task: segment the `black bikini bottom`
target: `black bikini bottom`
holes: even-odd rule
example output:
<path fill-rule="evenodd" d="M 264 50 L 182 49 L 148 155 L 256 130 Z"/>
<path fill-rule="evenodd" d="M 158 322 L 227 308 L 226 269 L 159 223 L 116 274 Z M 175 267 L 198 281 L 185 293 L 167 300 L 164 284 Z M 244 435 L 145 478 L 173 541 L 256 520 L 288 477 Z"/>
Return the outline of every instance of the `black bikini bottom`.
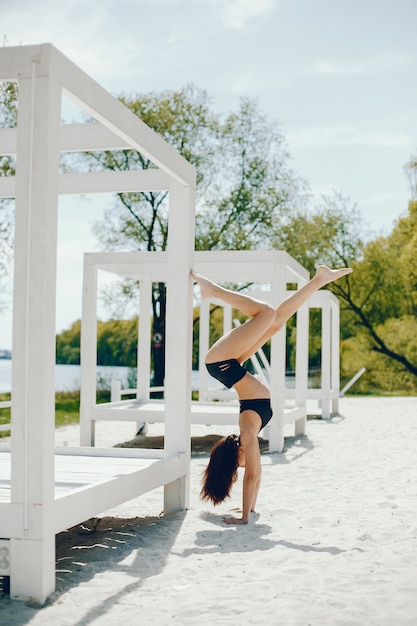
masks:
<path fill-rule="evenodd" d="M 242 379 L 247 373 L 246 369 L 235 359 L 230 359 L 212 363 L 206 363 L 206 367 L 210 375 L 228 388 L 231 388 L 234 384 Z"/>
<path fill-rule="evenodd" d="M 273 415 L 269 398 L 265 398 L 261 399 L 250 399 L 240 400 L 240 413 L 247 410 L 252 410 L 256 412 L 260 417 L 262 422 L 261 430 L 268 424 L 271 419 Z"/>

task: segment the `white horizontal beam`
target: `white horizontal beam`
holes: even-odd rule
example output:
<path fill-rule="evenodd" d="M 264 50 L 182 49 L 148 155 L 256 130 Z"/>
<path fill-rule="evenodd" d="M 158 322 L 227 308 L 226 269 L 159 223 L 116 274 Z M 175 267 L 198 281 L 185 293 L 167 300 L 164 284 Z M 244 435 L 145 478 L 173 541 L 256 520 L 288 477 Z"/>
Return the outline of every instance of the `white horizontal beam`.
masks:
<path fill-rule="evenodd" d="M 84 254 L 84 265 L 97 265 L 98 268 L 106 271 L 112 271 L 121 266 L 145 265 L 145 270 L 154 265 L 156 268 L 167 263 L 168 259 L 166 251 L 141 251 L 137 252 L 93 252 Z"/>
<path fill-rule="evenodd" d="M 169 188 L 169 176 L 163 171 L 156 169 L 150 169 L 146 170 L 134 170 L 118 172 L 96 172 L 81 174 L 62 174 L 59 178 L 59 194 L 79 194 L 133 192 L 167 191 Z M 7 177 L 0 177 L 0 198 L 15 198 L 16 190 L 15 177 L 9 176 Z"/>
<path fill-rule="evenodd" d="M 79 457 L 82 456 L 91 458 L 92 457 L 118 458 L 139 459 L 160 459 L 164 458 L 164 449 L 136 448 L 119 448 L 121 447 L 106 448 L 90 447 L 86 446 L 78 447 L 61 446 L 55 448 L 55 454 Z"/>
<path fill-rule="evenodd" d="M 285 251 L 270 250 L 268 251 L 256 250 L 246 251 L 195 251 L 194 256 L 194 267 L 214 280 L 226 282 L 272 282 L 275 277 L 277 265 L 284 265 L 290 274 L 287 279 L 290 283 L 293 278 L 292 274 L 304 280 L 308 280 L 310 274 Z M 95 265 L 100 269 L 124 275 L 134 275 L 139 276 L 142 271 L 140 265 L 145 264 L 151 266 L 155 263 L 166 263 L 165 253 L 147 252 L 129 252 L 112 253 L 104 252 L 102 253 L 88 253 L 85 257 L 85 263 Z"/>
<path fill-rule="evenodd" d="M 71 491 L 66 495 L 55 500 L 53 521 L 55 534 L 102 512 L 171 482 L 185 475 L 188 471 L 186 455 L 180 454 L 153 462 L 149 467 L 94 485 L 90 485 L 82 489 Z"/>
<path fill-rule="evenodd" d="M 209 273 L 210 278 L 216 280 L 231 281 L 242 280 L 246 281 L 264 278 L 264 282 L 269 282 L 276 272 L 278 266 L 284 266 L 286 270 L 286 277 L 289 283 L 295 278 L 300 278 L 307 281 L 310 273 L 299 263 L 284 250 L 250 250 L 244 251 L 222 250 L 220 251 L 195 251 L 195 266 L 199 271 Z"/>
<path fill-rule="evenodd" d="M 80 152 L 110 150 L 121 150 L 132 149 L 127 142 L 122 140 L 119 136 L 112 132 L 101 124 L 95 123 L 62 124 L 60 128 L 60 152 Z M 0 130 L 0 155 L 14 155 L 16 152 L 17 138 L 17 128 L 5 128 Z"/>
<path fill-rule="evenodd" d="M 113 193 L 121 192 L 160 191 L 167 191 L 169 188 L 169 176 L 163 171 L 156 169 L 149 169 L 147 170 L 135 170 L 116 172 L 97 172 L 81 174 L 62 174 L 59 178 L 59 194 L 65 194 Z"/>
<path fill-rule="evenodd" d="M 41 56 L 41 45 L 33 45 L 29 46 L 3 47 L 1 50 L 0 59 L 0 81 L 10 82 L 17 81 L 19 77 L 30 77 L 30 68 L 32 63 L 39 63 Z"/>

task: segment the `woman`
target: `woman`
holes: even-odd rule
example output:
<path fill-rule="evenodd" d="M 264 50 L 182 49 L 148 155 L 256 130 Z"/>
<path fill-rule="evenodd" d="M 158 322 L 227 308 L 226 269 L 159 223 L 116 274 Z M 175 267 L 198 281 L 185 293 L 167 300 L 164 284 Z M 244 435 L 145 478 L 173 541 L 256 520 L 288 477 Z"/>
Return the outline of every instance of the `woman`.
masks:
<path fill-rule="evenodd" d="M 323 286 L 352 272 L 350 268 L 332 270 L 325 266 L 319 266 L 314 277 L 280 304 L 276 310 L 269 305 L 245 294 L 230 291 L 216 284 L 192 270 L 192 278 L 198 283 L 203 298 L 215 297 L 222 300 L 251 318 L 248 322 L 230 331 L 220 338 L 209 350 L 206 357 L 206 366 L 210 374 L 227 387 L 236 389 L 240 402 L 239 435 L 230 435 L 220 440 L 211 451 L 209 464 L 204 473 L 201 494 L 202 500 L 211 500 L 215 506 L 229 496 L 233 484 L 236 480 L 238 467 L 245 467 L 243 483 L 243 498 L 241 517 L 232 517 L 223 519 L 227 524 L 247 524 L 255 506 L 260 484 L 261 472 L 258 438 L 259 431 L 266 426 L 272 416 L 269 390 L 261 382 L 242 367 L 243 363 L 266 343 L 287 321 L 312 294 Z"/>

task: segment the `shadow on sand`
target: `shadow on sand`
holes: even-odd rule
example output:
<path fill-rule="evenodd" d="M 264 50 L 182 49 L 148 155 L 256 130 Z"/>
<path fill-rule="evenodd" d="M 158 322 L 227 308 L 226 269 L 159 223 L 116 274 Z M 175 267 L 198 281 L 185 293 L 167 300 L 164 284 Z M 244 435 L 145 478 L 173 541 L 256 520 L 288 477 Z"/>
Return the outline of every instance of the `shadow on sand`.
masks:
<path fill-rule="evenodd" d="M 48 599 L 43 607 L 11 600 L 9 596 L 0 597 L 0 623 L 8 623 L 7 616 L 14 626 L 26 625 L 40 611 L 47 611 L 48 607 L 59 604 L 61 596 L 71 590 L 89 583 L 93 578 L 101 575 L 108 571 L 121 575 L 113 594 L 107 594 L 103 600 L 103 594 L 92 592 L 88 610 L 79 621 L 75 620 L 71 622 L 72 626 L 86 626 L 92 622 L 97 623 L 115 603 L 122 601 L 125 596 L 140 589 L 146 579 L 161 573 L 182 526 L 186 511 L 162 517 L 150 517 L 125 519 L 113 517 L 94 518 L 58 534 L 56 538 L 56 590 Z M 132 578 L 131 583 L 126 577 Z"/>

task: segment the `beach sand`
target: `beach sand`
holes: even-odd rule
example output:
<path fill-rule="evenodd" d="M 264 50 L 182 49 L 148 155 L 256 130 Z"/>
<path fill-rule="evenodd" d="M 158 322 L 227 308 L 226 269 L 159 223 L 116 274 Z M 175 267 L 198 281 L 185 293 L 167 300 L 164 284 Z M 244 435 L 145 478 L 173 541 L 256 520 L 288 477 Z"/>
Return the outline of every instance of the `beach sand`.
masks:
<path fill-rule="evenodd" d="M 306 436 L 286 436 L 284 453 L 269 454 L 262 445 L 262 481 L 256 513 L 247 526 L 226 526 L 221 518 L 240 503 L 242 480 L 235 484 L 231 500 L 215 508 L 199 500 L 200 476 L 208 460 L 209 448 L 203 438 L 210 434 L 221 435 L 234 429 L 192 427 L 194 441 L 201 444 L 192 456 L 190 509 L 185 512 L 159 517 L 162 506 L 162 489 L 158 489 L 57 536 L 57 589 L 42 609 L 2 596 L 0 600 L 0 623 L 9 626 L 71 626 L 196 625 L 349 626 L 417 626 L 417 471 L 416 454 L 417 398 L 344 398 L 340 400 L 340 415 L 329 420 L 309 419 Z M 108 431 L 109 424 L 99 424 L 98 445 L 113 445 L 134 438 L 133 424 L 119 425 L 117 433 Z M 57 444 L 78 444 L 77 426 L 57 430 Z M 150 431 L 158 439 L 160 433 Z"/>

